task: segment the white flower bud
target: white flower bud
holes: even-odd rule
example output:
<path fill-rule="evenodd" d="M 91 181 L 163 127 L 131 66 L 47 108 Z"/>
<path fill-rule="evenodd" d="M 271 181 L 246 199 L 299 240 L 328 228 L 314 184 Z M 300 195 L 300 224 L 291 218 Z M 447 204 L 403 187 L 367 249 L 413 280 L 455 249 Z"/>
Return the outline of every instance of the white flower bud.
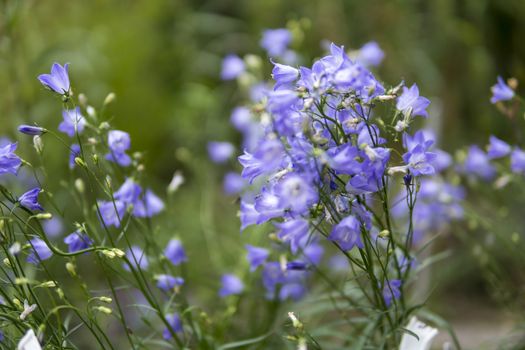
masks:
<path fill-rule="evenodd" d="M 104 106 L 109 104 L 115 100 L 116 96 L 116 94 L 112 92 L 108 94 L 105 99 L 103 103 Z"/>
<path fill-rule="evenodd" d="M 185 182 L 185 178 L 184 177 L 180 171 L 176 171 L 167 189 L 168 194 L 172 194 L 176 192 L 181 185 Z"/>
<path fill-rule="evenodd" d="M 42 139 L 39 135 L 35 135 L 33 138 L 33 145 L 35 149 L 38 154 L 42 154 L 43 153 L 44 145 Z"/>

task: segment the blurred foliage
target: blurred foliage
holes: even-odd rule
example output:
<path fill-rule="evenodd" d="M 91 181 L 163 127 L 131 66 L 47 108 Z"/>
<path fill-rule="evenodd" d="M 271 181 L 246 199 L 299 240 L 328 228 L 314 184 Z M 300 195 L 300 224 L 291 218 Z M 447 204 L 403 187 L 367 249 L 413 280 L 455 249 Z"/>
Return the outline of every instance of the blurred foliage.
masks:
<path fill-rule="evenodd" d="M 320 54 L 324 39 L 355 48 L 370 40 L 376 40 L 387 55 L 379 73 L 387 83 L 397 84 L 401 77 L 409 84 L 417 82 L 423 95 L 432 98 L 431 123 L 441 131 L 441 147 L 449 151 L 470 143 L 485 143 L 489 133 L 512 140 L 512 127 L 503 120 L 489 103 L 490 88 L 498 74 L 525 82 L 525 2 L 521 0 L 443 0 L 427 1 L 405 0 L 261 1 L 245 0 L 108 0 L 74 1 L 0 0 L 0 134 L 14 137 L 17 124 L 32 122 L 51 128 L 58 126 L 61 118 L 59 109 L 35 78 L 39 73 L 47 72 L 52 62 L 71 62 L 70 72 L 75 94 L 82 92 L 89 96 L 89 104 L 99 107 L 109 92 L 115 92 L 118 98 L 105 112 L 115 116 L 114 125 L 131 133 L 133 150 L 145 150 L 147 154 L 146 168 L 154 188 L 160 191 L 166 186 L 175 170 L 182 169 L 187 181 L 173 199 L 173 211 L 164 216 L 165 240 L 176 234 L 184 237 L 190 256 L 189 272 L 200 277 L 201 286 L 217 287 L 219 270 L 245 264 L 239 253 L 242 244 L 266 237 L 253 235 L 238 238 L 237 202 L 220 194 L 223 168 L 212 165 L 207 159 L 206 146 L 207 140 L 231 140 L 237 137 L 229 125 L 229 112 L 237 100 L 234 86 L 218 80 L 222 56 L 231 52 L 242 54 L 261 51 L 258 45 L 262 29 L 301 24 L 306 29 L 301 44 L 310 59 Z M 58 151 L 47 160 L 67 172 L 66 161 Z M 197 288 L 196 297 L 206 293 L 206 288 Z"/>

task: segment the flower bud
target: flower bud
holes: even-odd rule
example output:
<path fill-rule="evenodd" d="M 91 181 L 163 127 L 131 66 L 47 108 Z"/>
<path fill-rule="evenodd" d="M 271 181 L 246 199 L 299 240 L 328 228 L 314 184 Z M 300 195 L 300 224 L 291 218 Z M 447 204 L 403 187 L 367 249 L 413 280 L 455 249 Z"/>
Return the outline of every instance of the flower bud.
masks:
<path fill-rule="evenodd" d="M 96 112 L 95 108 L 91 106 L 87 106 L 86 109 L 87 114 L 91 117 L 94 118 L 96 117 Z"/>
<path fill-rule="evenodd" d="M 48 288 L 54 288 L 56 287 L 56 283 L 53 281 L 47 281 L 45 282 L 44 282 L 38 285 L 37 287 Z"/>
<path fill-rule="evenodd" d="M 18 242 L 14 242 L 8 250 L 11 255 L 17 255 L 21 250 L 21 244 Z"/>
<path fill-rule="evenodd" d="M 25 285 L 30 283 L 29 279 L 28 279 L 24 277 L 18 277 L 16 278 L 15 279 L 15 284 L 20 285 Z"/>
<path fill-rule="evenodd" d="M 78 100 L 80 105 L 84 106 L 86 105 L 88 101 L 87 97 L 84 93 L 80 93 L 78 96 Z"/>
<path fill-rule="evenodd" d="M 82 167 L 87 167 L 86 163 L 79 157 L 75 157 L 75 159 L 74 160 L 76 164 Z"/>
<path fill-rule="evenodd" d="M 74 264 L 70 262 L 67 262 L 65 265 L 65 267 L 69 274 L 74 277 L 75 275 L 76 277 L 76 268 Z"/>
<path fill-rule="evenodd" d="M 116 254 L 111 250 L 102 250 L 101 253 L 107 257 L 111 259 L 115 258 L 116 256 Z"/>
<path fill-rule="evenodd" d="M 35 149 L 38 154 L 42 154 L 43 153 L 44 145 L 42 139 L 39 135 L 35 135 L 33 138 L 33 145 Z"/>
<path fill-rule="evenodd" d="M 9 267 L 11 267 L 11 264 L 8 258 L 4 258 L 3 262 L 4 264 L 5 265 Z"/>
<path fill-rule="evenodd" d="M 98 128 L 101 130 L 106 130 L 110 129 L 110 124 L 107 122 L 102 122 L 99 126 Z"/>
<path fill-rule="evenodd" d="M 121 250 L 117 248 L 113 248 L 112 250 L 117 257 L 121 258 L 125 256 L 125 253 Z"/>
<path fill-rule="evenodd" d="M 24 134 L 29 135 L 41 135 L 48 131 L 44 128 L 36 126 L 28 125 L 21 125 L 18 127 L 18 131 Z"/>
<path fill-rule="evenodd" d="M 112 302 L 112 298 L 103 296 L 98 298 L 100 299 L 99 300 L 105 303 L 109 303 L 108 304 Z"/>
<path fill-rule="evenodd" d="M 79 193 L 84 193 L 85 191 L 85 186 L 83 180 L 81 178 L 77 178 L 74 183 L 74 185 L 76 189 Z"/>
<path fill-rule="evenodd" d="M 105 99 L 103 103 L 104 107 L 105 106 L 109 104 L 115 100 L 116 96 L 116 94 L 112 92 L 108 94 Z"/>
<path fill-rule="evenodd" d="M 110 308 L 103 306 L 97 306 L 99 307 L 95 307 L 95 311 L 96 310 L 98 311 L 106 314 L 109 315 L 113 312 L 112 311 Z"/>
<path fill-rule="evenodd" d="M 51 213 L 40 213 L 33 216 L 37 219 L 44 220 L 48 220 L 52 218 L 53 217 Z"/>

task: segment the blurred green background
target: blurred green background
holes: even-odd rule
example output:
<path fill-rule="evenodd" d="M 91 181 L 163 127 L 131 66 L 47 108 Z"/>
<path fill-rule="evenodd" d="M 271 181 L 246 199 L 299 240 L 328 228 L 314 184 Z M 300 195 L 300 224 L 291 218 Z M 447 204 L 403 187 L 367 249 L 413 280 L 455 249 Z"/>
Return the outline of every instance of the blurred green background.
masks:
<path fill-rule="evenodd" d="M 329 1 L 269 0 L 152 0 L 136 1 L 114 0 L 69 1 L 57 0 L 0 0 L 0 134 L 14 137 L 18 124 L 35 122 L 49 128 L 56 128 L 61 120 L 60 105 L 39 85 L 36 76 L 47 71 L 54 61 L 71 63 L 70 71 L 74 92 L 87 94 L 90 104 L 99 107 L 109 92 L 115 92 L 118 98 L 109 108 L 115 126 L 131 133 L 133 150 L 145 150 L 147 154 L 146 168 L 153 187 L 161 194 L 176 170 L 182 170 L 187 181 L 173 199 L 173 210 L 162 220 L 168 220 L 165 238 L 178 233 L 186 242 L 190 260 L 202 262 L 189 265 L 190 271 L 200 275 L 203 287 L 217 287 L 219 270 L 236 269 L 241 259 L 240 249 L 247 242 L 265 241 L 264 235 L 239 238 L 236 201 L 222 195 L 221 183 L 226 167 L 212 165 L 207 159 L 206 144 L 209 140 L 240 140 L 228 123 L 230 111 L 239 100 L 234 84 L 221 82 L 219 76 L 222 57 L 228 53 L 263 53 L 258 44 L 262 29 L 283 27 L 291 20 L 302 20 L 309 25 L 301 45 L 309 59 L 321 55 L 321 41 L 325 39 L 356 49 L 369 40 L 376 40 L 387 55 L 378 76 L 393 86 L 403 79 L 409 84 L 417 82 L 423 95 L 431 98 L 434 123 L 442 130 L 441 147 L 449 151 L 471 143 L 485 144 L 489 134 L 512 140 L 511 128 L 489 103 L 490 89 L 499 74 L 506 78 L 513 76 L 525 82 L 525 2 L 521 0 L 443 0 L 429 1 L 403 0 L 383 1 L 333 0 Z M 458 277 L 446 280 L 452 288 L 469 271 L 470 281 L 477 282 L 475 268 L 467 264 L 463 271 L 445 270 Z M 67 172 L 60 153 L 54 162 Z"/>

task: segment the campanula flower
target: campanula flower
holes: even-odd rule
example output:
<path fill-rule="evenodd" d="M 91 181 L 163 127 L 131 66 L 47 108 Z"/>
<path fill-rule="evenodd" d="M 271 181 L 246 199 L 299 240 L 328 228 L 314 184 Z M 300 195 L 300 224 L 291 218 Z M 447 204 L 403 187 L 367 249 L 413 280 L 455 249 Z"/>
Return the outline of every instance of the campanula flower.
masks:
<path fill-rule="evenodd" d="M 69 167 L 70 169 L 74 169 L 75 165 L 76 165 L 75 158 L 80 157 L 81 153 L 81 149 L 79 145 L 77 144 L 72 144 L 70 148 L 69 163 Z"/>
<path fill-rule="evenodd" d="M 133 268 L 138 269 L 145 270 L 149 267 L 149 262 L 147 257 L 144 251 L 139 246 L 135 245 L 134 244 L 131 248 L 126 251 L 126 256 L 129 261 L 129 262 Z M 124 269 L 128 270 L 129 272 L 129 267 L 128 265 L 124 265 Z"/>
<path fill-rule="evenodd" d="M 277 29 L 270 29 L 263 31 L 263 35 L 260 43 L 261 47 L 266 50 L 269 56 L 274 57 L 278 57 L 284 55 L 286 51 L 292 40 L 292 34 L 289 30 L 282 28 Z"/>
<path fill-rule="evenodd" d="M 407 113 L 411 110 L 411 115 L 416 116 L 428 117 L 428 114 L 426 110 L 430 103 L 428 99 L 419 95 L 419 90 L 417 85 L 413 84 L 410 88 L 403 86 L 403 93 L 398 97 L 397 102 L 396 108 L 403 113 Z"/>
<path fill-rule="evenodd" d="M 502 140 L 501 140 L 496 137 L 491 135 L 489 140 L 490 142 L 487 148 L 487 154 L 489 158 L 489 159 L 493 159 L 500 158 L 504 157 L 511 153 L 511 146 Z"/>
<path fill-rule="evenodd" d="M 228 172 L 225 176 L 223 182 L 223 189 L 225 194 L 230 195 L 235 195 L 241 193 L 247 185 L 247 181 L 239 174 L 234 172 Z"/>
<path fill-rule="evenodd" d="M 219 296 L 223 298 L 227 296 L 241 294 L 244 289 L 244 285 L 240 279 L 236 276 L 232 274 L 224 274 L 221 278 L 221 288 L 219 291 Z"/>
<path fill-rule="evenodd" d="M 59 125 L 58 130 L 66 134 L 70 137 L 74 137 L 76 133 L 81 134 L 84 129 L 86 121 L 82 115 L 79 107 L 74 108 L 76 109 L 70 110 L 64 109 L 62 113 L 63 121 Z"/>
<path fill-rule="evenodd" d="M 18 127 L 18 131 L 24 134 L 29 135 L 35 136 L 36 135 L 41 135 L 47 131 L 46 129 L 41 127 L 29 125 L 21 125 Z"/>
<path fill-rule="evenodd" d="M 356 58 L 357 62 L 365 66 L 378 66 L 382 61 L 384 57 L 384 53 L 379 46 L 376 41 L 372 41 L 365 44 L 360 48 Z"/>
<path fill-rule="evenodd" d="M 342 249 L 346 251 L 350 250 L 356 246 L 359 248 L 363 248 L 364 246 L 361 240 L 361 225 L 359 220 L 353 216 L 347 216 L 336 225 L 333 228 L 329 236 L 329 240 L 336 242 Z"/>
<path fill-rule="evenodd" d="M 44 231 L 47 236 L 52 238 L 57 237 L 62 234 L 63 230 L 63 224 L 60 218 L 54 215 L 51 219 L 43 221 L 42 224 Z"/>
<path fill-rule="evenodd" d="M 141 187 L 131 178 L 126 178 L 125 182 L 121 186 L 113 195 L 116 201 L 120 201 L 126 205 L 126 207 L 133 205 L 138 201 L 140 195 L 141 195 L 142 191 Z"/>
<path fill-rule="evenodd" d="M 432 161 L 436 158 L 435 154 L 431 152 L 427 152 L 423 145 L 418 145 L 410 151 L 402 155 L 405 163 L 410 171 L 412 175 L 416 176 L 425 175 L 431 175 L 435 173 L 435 169 L 432 165 Z"/>
<path fill-rule="evenodd" d="M 187 261 L 187 257 L 184 249 L 180 240 L 176 239 L 171 239 L 168 243 L 164 251 L 164 254 L 167 259 L 174 265 L 178 265 L 182 263 Z"/>
<path fill-rule="evenodd" d="M 64 244 L 65 242 L 68 246 L 68 252 L 73 253 L 77 251 L 89 248 L 92 245 L 93 241 L 86 234 L 81 232 L 77 230 L 64 238 Z"/>
<path fill-rule="evenodd" d="M 158 214 L 164 210 L 165 206 L 163 201 L 149 189 L 147 189 L 143 197 L 138 199 L 134 204 L 133 213 L 135 217 L 143 218 L 147 218 L 152 217 Z"/>
<path fill-rule="evenodd" d="M 34 211 L 35 210 L 43 211 L 44 209 L 38 202 L 38 196 L 41 191 L 41 189 L 37 187 L 30 190 L 21 195 L 18 199 L 18 201 L 20 205 L 26 208 Z"/>
<path fill-rule="evenodd" d="M 108 134 L 108 145 L 111 152 L 106 155 L 106 159 L 115 162 L 121 166 L 125 167 L 131 165 L 131 158 L 125 153 L 129 149 L 131 143 L 129 134 L 123 131 L 117 130 L 111 130 Z"/>
<path fill-rule="evenodd" d="M 17 143 L 10 143 L 0 148 L 0 174 L 11 173 L 16 175 L 20 166 L 22 162 L 20 158 L 14 153 L 17 147 Z"/>
<path fill-rule="evenodd" d="M 305 213 L 309 208 L 311 206 L 317 202 L 318 198 L 318 193 L 315 187 L 301 176 L 300 174 L 286 174 L 275 187 L 275 191 L 279 199 L 281 209 L 282 208 L 289 209 L 291 212 L 299 214 Z"/>
<path fill-rule="evenodd" d="M 207 150 L 208 150 L 208 154 L 211 160 L 216 163 L 224 163 L 231 158 L 234 153 L 235 149 L 231 143 L 227 142 L 219 142 L 213 141 L 208 143 Z"/>
<path fill-rule="evenodd" d="M 162 290 L 166 292 L 174 291 L 173 290 L 177 287 L 181 287 L 184 283 L 184 279 L 180 277 L 176 277 L 169 275 L 165 274 L 161 274 L 161 275 L 154 276 L 157 281 L 157 287 Z"/>
<path fill-rule="evenodd" d="M 54 63 L 51 68 L 51 74 L 45 74 L 39 75 L 38 79 L 44 86 L 53 91 L 59 94 L 68 96 L 70 92 L 70 84 L 68 72 L 69 64 L 62 66 L 58 63 Z"/>
<path fill-rule="evenodd" d="M 405 328 L 411 333 L 407 332 L 402 335 L 401 342 L 398 350 L 427 350 L 432 348 L 432 343 L 434 339 L 438 334 L 438 330 L 425 324 L 417 319 L 414 315 L 410 320 L 408 324 Z M 443 349 L 447 348 L 444 344 Z"/>
<path fill-rule="evenodd" d="M 178 314 L 174 313 L 176 314 L 166 314 L 166 319 L 171 329 L 171 331 L 167 328 L 163 330 L 163 337 L 166 341 L 172 338 L 172 332 L 176 333 L 181 332 L 182 332 L 183 328 L 182 323 Z"/>
<path fill-rule="evenodd" d="M 256 267 L 263 265 L 266 261 L 270 254 L 268 250 L 263 248 L 257 247 L 250 245 L 245 245 L 246 251 L 247 249 L 247 254 L 246 256 L 250 266 L 250 271 L 254 271 L 258 268 Z"/>
<path fill-rule="evenodd" d="M 113 201 L 99 201 L 98 205 L 100 212 L 100 218 L 102 222 L 105 226 L 109 226 L 120 227 L 122 221 L 126 211 L 126 205 L 124 202 L 117 200 Z"/>
<path fill-rule="evenodd" d="M 50 258 L 53 254 L 51 250 L 43 240 L 39 238 L 34 238 L 29 241 L 31 245 L 31 251 L 27 258 L 27 261 L 32 264 L 36 265 L 40 263 L 40 261 L 46 260 Z"/>
<path fill-rule="evenodd" d="M 397 279 L 392 279 L 394 280 L 387 281 L 387 282 L 383 288 L 382 292 L 384 301 L 387 307 L 391 305 L 392 301 L 400 298 L 401 294 L 400 288 L 402 284 L 402 281 Z"/>
<path fill-rule="evenodd" d="M 505 82 L 500 75 L 497 78 L 497 83 L 493 86 L 491 88 L 492 96 L 490 102 L 494 104 L 500 101 L 506 101 L 510 100 L 514 97 L 515 93 L 514 92 Z"/>
<path fill-rule="evenodd" d="M 464 164 L 464 169 L 467 173 L 475 175 L 486 181 L 490 181 L 496 174 L 496 170 L 490 162 L 490 160 L 487 154 L 477 146 L 474 145 L 469 148 Z"/>
<path fill-rule="evenodd" d="M 511 168 L 512 172 L 520 174 L 525 174 L 525 151 L 519 148 L 516 148 L 512 151 L 511 156 Z"/>
<path fill-rule="evenodd" d="M 248 131 L 253 122 L 251 113 L 249 109 L 245 107 L 236 107 L 232 112 L 230 119 L 231 124 L 239 131 L 242 132 Z"/>
<path fill-rule="evenodd" d="M 307 220 L 300 218 L 295 219 L 290 219 L 283 222 L 274 224 L 279 230 L 277 234 L 278 238 L 285 242 L 289 243 L 291 251 L 293 254 L 297 253 L 300 248 L 304 247 L 306 242 L 307 242 L 309 230 L 309 225 Z"/>
<path fill-rule="evenodd" d="M 235 55 L 231 54 L 225 57 L 222 62 L 221 78 L 224 80 L 232 80 L 236 78 L 240 75 L 245 71 L 245 64 L 243 60 L 239 57 Z"/>
<path fill-rule="evenodd" d="M 288 86 L 299 78 L 299 70 L 293 67 L 273 62 L 274 66 L 272 73 L 272 77 L 276 81 L 274 89 L 277 89 L 282 86 Z"/>

